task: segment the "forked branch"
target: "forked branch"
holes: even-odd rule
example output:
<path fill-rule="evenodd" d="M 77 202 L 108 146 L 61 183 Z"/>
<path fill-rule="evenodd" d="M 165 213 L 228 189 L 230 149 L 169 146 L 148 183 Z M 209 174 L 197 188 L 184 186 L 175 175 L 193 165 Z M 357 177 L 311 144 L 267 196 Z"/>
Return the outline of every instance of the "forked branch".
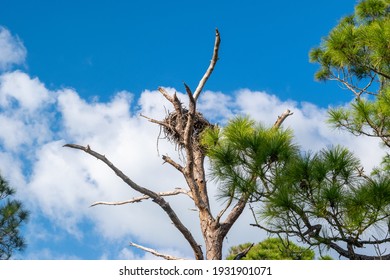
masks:
<path fill-rule="evenodd" d="M 97 159 L 105 163 L 110 169 L 114 171 L 116 175 L 120 178 L 129 186 L 134 190 L 140 193 L 149 197 L 164 210 L 169 217 L 172 222 L 175 226 L 182 234 L 189 243 L 193 250 L 195 255 L 196 259 L 203 259 L 203 253 L 200 246 L 195 240 L 191 232 L 183 224 L 169 204 L 169 203 L 165 201 L 163 197 L 157 193 L 147 188 L 140 186 L 133 181 L 128 177 L 119 169 L 112 163 L 103 155 L 91 149 L 89 145 L 85 147 L 80 145 L 74 144 L 67 144 L 63 146 L 66 147 L 81 150 L 91 155 Z"/>

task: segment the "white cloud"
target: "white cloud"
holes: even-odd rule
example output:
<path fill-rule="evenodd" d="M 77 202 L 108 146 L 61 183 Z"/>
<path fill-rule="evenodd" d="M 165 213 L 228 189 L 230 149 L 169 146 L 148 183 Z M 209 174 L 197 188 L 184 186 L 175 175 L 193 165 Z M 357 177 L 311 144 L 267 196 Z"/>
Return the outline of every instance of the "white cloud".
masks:
<path fill-rule="evenodd" d="M 28 139 L 29 139 L 28 135 L 24 129 L 24 122 L 19 119 L 17 119 L 9 117 L 2 115 L 0 115 L 0 125 L 2 132 L 0 136 L 1 141 L 2 141 L 4 146 L 8 149 L 14 150 L 18 147 Z"/>
<path fill-rule="evenodd" d="M 275 96 L 262 91 L 252 91 L 248 89 L 240 89 L 235 94 L 236 97 L 234 105 L 238 107 L 238 112 L 242 114 L 250 115 L 250 117 L 262 122 L 268 125 L 272 125 L 276 120 L 278 115 L 284 112 L 287 108 L 291 108 L 296 107 L 296 102 L 292 101 L 282 101 Z"/>
<path fill-rule="evenodd" d="M 57 251 L 54 251 L 48 248 L 42 248 L 42 249 L 32 252 L 27 255 L 18 255 L 13 259 L 33 260 L 76 260 L 80 259 L 76 254 L 72 254 L 68 255 Z"/>
<path fill-rule="evenodd" d="M 335 130 L 326 123 L 328 117 L 326 108 L 321 108 L 313 104 L 304 102 L 300 103 L 291 100 L 283 101 L 273 95 L 270 95 L 265 92 L 254 92 L 247 89 L 236 91 L 236 98 L 233 107 L 238 108 L 239 113 L 251 116 L 253 118 L 268 125 L 272 125 L 276 120 L 279 115 L 283 113 L 286 109 L 290 109 L 293 114 L 286 119 L 283 126 L 292 129 L 294 133 L 296 143 L 305 151 L 317 151 L 331 145 L 341 145 L 347 147 L 357 155 L 361 160 L 367 171 L 371 169 L 379 164 L 385 151 L 381 148 L 379 139 L 361 136 L 362 137 L 356 137 L 340 130 Z"/>
<path fill-rule="evenodd" d="M 42 106 L 53 101 L 54 97 L 46 88 L 44 84 L 40 82 L 38 78 L 30 78 L 27 74 L 20 71 L 16 71 L 12 72 L 1 75 L 0 81 L 0 105 L 5 108 L 10 109 L 17 109 L 29 111 L 31 112 L 37 110 Z"/>
<path fill-rule="evenodd" d="M 153 247 L 161 251 L 186 257 L 191 256 L 191 250 L 184 239 L 171 223 L 165 213 L 151 201 L 126 206 L 97 206 L 89 209 L 90 204 L 96 201 L 117 201 L 129 199 L 139 195 L 132 190 L 101 162 L 82 152 L 62 147 L 67 142 L 89 145 L 95 150 L 105 155 L 126 174 L 139 184 L 157 191 L 167 191 L 177 187 L 185 187 L 185 182 L 178 172 L 167 164 L 163 165 L 157 150 L 158 126 L 139 116 L 140 113 L 158 119 L 164 118 L 167 111 L 172 109 L 158 91 L 145 90 L 137 100 L 129 92 L 119 92 L 110 101 L 102 103 L 83 100 L 75 90 L 65 89 L 50 91 L 37 78 L 33 79 L 24 73 L 18 71 L 0 75 L 0 124 L 2 128 L 0 168 L 6 173 L 10 172 L 9 180 L 18 187 L 18 191 L 35 213 L 42 213 L 57 227 L 81 240 L 86 237 L 80 225 L 86 220 L 93 224 L 93 228 L 99 235 L 111 242 L 127 240 Z M 370 139 L 352 137 L 347 134 L 336 133 L 325 124 L 326 110 L 312 104 L 281 100 L 264 92 L 254 92 L 244 88 L 230 96 L 217 92 L 206 91 L 199 101 L 199 108 L 207 117 L 211 117 L 223 123 L 234 114 L 246 114 L 271 126 L 280 114 L 288 108 L 295 113 L 283 123 L 294 130 L 297 142 L 306 150 L 317 150 L 333 143 L 352 147 L 368 166 L 378 162 L 381 155 L 380 147 Z M 266 236 L 257 229 L 248 225 L 253 222 L 251 212 L 247 208 L 243 215 L 233 227 L 225 242 L 225 255 L 228 248 L 239 243 L 259 241 Z M 202 243 L 197 213 L 188 209 L 194 206 L 186 196 L 166 198 L 189 229 L 193 231 L 197 240 Z M 163 139 L 158 142 L 158 151 L 179 160 L 178 150 Z M 120 258 L 137 257 L 128 249 L 123 249 L 119 254 Z M 61 255 L 42 250 L 44 257 L 56 257 Z M 214 214 L 221 206 L 221 201 L 213 201 Z M 209 194 L 213 197 L 218 189 L 211 183 Z M 28 173 L 22 163 L 25 157 L 29 163 Z M 178 93 L 185 105 L 186 95 Z M 168 92 L 173 93 L 175 89 L 167 88 Z M 127 243 L 122 246 L 127 248 Z"/>
<path fill-rule="evenodd" d="M 197 105 L 199 111 L 208 116 L 208 118 L 212 119 L 216 121 L 223 121 L 230 118 L 234 116 L 234 105 L 232 97 L 221 92 L 205 91 L 201 96 Z"/>
<path fill-rule="evenodd" d="M 9 182 L 10 182 L 12 187 L 16 188 L 19 186 L 25 186 L 26 184 L 25 175 L 21 172 L 22 168 L 22 161 L 19 159 L 15 158 L 13 154 L 8 152 L 4 152 L 3 153 L 1 143 L 0 146 L 0 174 Z M 17 195 L 19 194 L 18 192 Z"/>
<path fill-rule="evenodd" d="M 83 140 L 82 138 L 89 138 L 93 137 L 98 133 L 101 137 L 103 134 L 109 139 L 112 133 L 115 133 L 114 129 L 123 124 L 123 122 L 129 119 L 129 110 L 131 95 L 123 93 L 116 95 L 114 99 L 109 103 L 105 104 L 95 102 L 95 103 L 90 104 L 83 100 L 72 90 L 67 89 L 60 92 L 58 97 L 59 109 L 62 115 L 64 128 L 69 137 L 73 139 Z"/>
<path fill-rule="evenodd" d="M 17 64 L 23 64 L 25 60 L 27 52 L 26 49 L 21 41 L 18 37 L 12 35 L 9 30 L 1 26 L 0 27 L 0 71 L 9 69 L 12 65 Z"/>
<path fill-rule="evenodd" d="M 54 94 L 48 91 L 43 83 L 36 78 L 32 79 L 25 73 L 18 71 L 5 73 L 0 76 L 0 125 L 1 129 L 0 138 L 0 145 L 2 145 L 5 153 L 23 153 L 24 157 L 32 156 L 35 152 L 32 148 L 36 148 L 43 144 L 52 138 L 53 134 L 52 128 L 54 111 L 50 108 L 56 100 Z"/>

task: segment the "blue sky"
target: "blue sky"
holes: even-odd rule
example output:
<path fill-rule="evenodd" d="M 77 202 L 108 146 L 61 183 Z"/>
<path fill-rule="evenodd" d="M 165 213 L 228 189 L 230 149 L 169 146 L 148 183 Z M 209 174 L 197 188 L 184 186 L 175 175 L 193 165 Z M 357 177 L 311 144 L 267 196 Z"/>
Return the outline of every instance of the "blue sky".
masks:
<path fill-rule="evenodd" d="M 38 76 L 49 87 L 56 88 L 60 86 L 73 87 L 83 96 L 98 95 L 103 98 L 123 89 L 136 93 L 163 85 L 181 88 L 183 81 L 194 87 L 207 66 L 214 37 L 214 29 L 218 27 L 223 38 L 218 69 L 208 83 L 208 89 L 230 93 L 239 88 L 247 87 L 253 90 L 267 90 L 284 98 L 292 98 L 327 105 L 336 101 L 333 94 L 327 94 L 329 89 L 313 81 L 313 71 L 317 68 L 308 62 L 308 51 L 319 43 L 321 38 L 335 25 L 340 17 L 352 12 L 356 0 L 338 1 L 207 1 L 39 1 L 2 0 L 3 4 L 0 13 L 2 24 L 22 39 L 28 51 L 26 70 L 33 76 Z"/>
<path fill-rule="evenodd" d="M 381 150 L 372 139 L 358 139 L 331 130 L 325 123 L 327 106 L 346 103 L 352 96 L 335 85 L 315 82 L 313 76 L 317 66 L 309 63 L 308 54 L 340 19 L 353 11 L 355 0 L 301 1 L 81 1 L 50 1 L 0 0 L 0 123 L 2 130 L 0 137 L 0 169 L 31 212 L 31 221 L 22 229 L 29 246 L 24 252 L 14 257 L 24 259 L 148 259 L 152 256 L 129 247 L 127 242 L 131 241 L 174 255 L 191 258 L 191 250 L 160 210 L 149 202 L 119 207 L 88 207 L 96 200 L 123 200 L 136 196 L 102 165 L 86 155 L 62 148 L 63 144 L 70 142 L 86 144 L 105 154 L 138 183 L 163 192 L 184 184 L 176 172 L 163 165 L 156 149 L 157 128 L 140 117 L 139 113 L 158 118 L 164 116 L 166 103 L 156 91 L 159 86 L 166 87 L 169 92 L 177 91 L 183 99 L 183 81 L 194 89 L 210 61 L 216 27 L 221 33 L 220 59 L 199 101 L 199 109 L 212 120 L 223 121 L 237 114 L 248 114 L 260 122 L 273 123 L 281 112 L 289 107 L 295 114 L 285 123 L 295 131 L 297 142 L 306 149 L 316 150 L 330 144 L 346 144 L 365 160 L 364 164 L 371 168 L 381 156 Z M 266 235 L 248 226 L 252 217 L 247 211 L 225 241 L 225 248 L 244 242 L 261 240 Z M 195 215 L 184 198 L 171 202 L 183 216 L 183 220 L 201 241 Z M 174 156 L 178 153 L 167 143 L 160 143 L 159 151 Z M 245 236 L 238 229 L 247 228 Z M 209 192 L 216 194 L 216 187 Z"/>

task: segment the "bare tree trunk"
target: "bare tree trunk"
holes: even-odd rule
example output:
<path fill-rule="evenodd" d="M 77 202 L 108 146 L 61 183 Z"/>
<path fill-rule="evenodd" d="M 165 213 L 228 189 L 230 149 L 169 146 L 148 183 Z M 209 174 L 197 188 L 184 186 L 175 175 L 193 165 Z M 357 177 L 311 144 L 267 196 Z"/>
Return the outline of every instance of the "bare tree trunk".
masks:
<path fill-rule="evenodd" d="M 229 200 L 224 207 L 215 218 L 211 213 L 209 197 L 207 190 L 206 174 L 204 165 L 205 153 L 200 143 L 200 134 L 208 127 L 213 127 L 196 109 L 196 103 L 206 82 L 212 73 L 218 59 L 218 53 L 220 41 L 220 36 L 217 29 L 216 34 L 213 55 L 209 66 L 193 94 L 187 84 L 185 87 L 189 100 L 188 109 L 183 107 L 176 94 L 170 95 L 163 88 L 159 89 L 160 93 L 173 105 L 174 111 L 161 121 L 144 116 L 151 122 L 158 124 L 164 132 L 167 139 L 184 151 L 185 156 L 184 165 L 175 161 L 165 154 L 162 159 L 176 169 L 184 176 L 188 189 L 178 189 L 166 192 L 156 193 L 135 183 L 104 156 L 91 149 L 89 145 L 85 146 L 74 144 L 68 144 L 64 146 L 83 151 L 102 161 L 110 168 L 130 187 L 141 194 L 141 197 L 121 202 L 95 202 L 92 206 L 100 204 L 107 205 L 119 205 L 151 199 L 165 211 L 171 221 L 187 241 L 193 250 L 195 259 L 222 260 L 222 251 L 224 239 L 246 206 L 249 196 L 244 194 L 229 211 L 233 199 Z M 205 256 L 201 247 L 184 224 L 179 218 L 164 197 L 186 193 L 193 201 L 198 211 L 200 226 L 206 249 Z M 151 249 L 130 243 L 134 246 L 168 259 L 175 259 L 175 257 L 161 254 Z M 274 127 L 279 127 L 285 118 L 292 113 L 286 111 L 278 120 Z M 226 213 L 225 221 L 221 220 Z"/>

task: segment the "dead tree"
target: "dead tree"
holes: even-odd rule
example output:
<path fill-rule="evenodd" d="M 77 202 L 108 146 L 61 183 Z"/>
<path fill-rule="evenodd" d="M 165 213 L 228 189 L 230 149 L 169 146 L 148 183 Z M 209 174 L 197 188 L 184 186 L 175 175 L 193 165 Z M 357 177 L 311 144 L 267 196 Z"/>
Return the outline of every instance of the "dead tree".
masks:
<path fill-rule="evenodd" d="M 169 192 L 157 193 L 134 182 L 103 155 L 95 151 L 91 147 L 74 144 L 66 144 L 67 147 L 81 150 L 102 161 L 110 168 L 131 188 L 143 195 L 138 198 L 121 202 L 97 202 L 93 204 L 118 205 L 150 199 L 165 211 L 170 220 L 181 233 L 193 250 L 195 259 L 200 260 L 204 259 L 213 260 L 218 260 L 222 258 L 222 248 L 224 239 L 231 228 L 243 211 L 250 196 L 244 194 L 232 205 L 233 201 L 229 200 L 226 206 L 215 217 L 211 211 L 211 207 L 207 191 L 206 174 L 204 165 L 205 157 L 205 152 L 200 143 L 200 135 L 206 128 L 214 126 L 196 110 L 197 101 L 218 60 L 218 54 L 220 43 L 220 33 L 216 29 L 214 48 L 211 61 L 206 71 L 194 92 L 185 84 L 185 89 L 189 100 L 186 108 L 175 94 L 171 95 L 162 88 L 158 90 L 175 109 L 162 120 L 157 120 L 144 116 L 151 122 L 160 126 L 165 134 L 166 138 L 180 148 L 185 158 L 180 163 L 167 156 L 162 156 L 163 161 L 174 167 L 184 178 L 187 184 L 188 189 L 176 189 Z M 179 194 L 186 194 L 193 200 L 199 215 L 200 226 L 205 246 L 204 250 L 178 216 L 164 197 Z M 154 250 L 130 243 L 132 245 L 167 259 L 174 259 L 174 257 L 158 253 Z M 287 112 L 274 125 L 278 127 L 285 117 L 291 113 Z"/>

